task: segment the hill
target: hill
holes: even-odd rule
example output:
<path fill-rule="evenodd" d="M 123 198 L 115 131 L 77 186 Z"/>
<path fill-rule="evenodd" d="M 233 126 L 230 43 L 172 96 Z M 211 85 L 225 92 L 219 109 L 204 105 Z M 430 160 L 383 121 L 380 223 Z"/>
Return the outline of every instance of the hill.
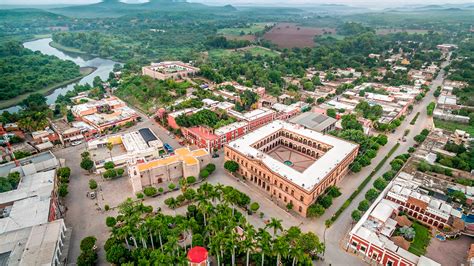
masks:
<path fill-rule="evenodd" d="M 50 9 L 50 11 L 59 14 L 72 17 L 94 18 L 101 17 L 120 17 L 126 15 L 131 15 L 146 12 L 193 12 L 197 11 L 202 12 L 231 12 L 236 10 L 233 6 L 229 5 L 223 6 L 209 6 L 198 3 L 190 3 L 183 0 L 150 0 L 149 2 L 138 4 L 129 4 L 121 2 L 118 0 L 105 0 L 99 3 L 86 5 L 74 6 Z"/>

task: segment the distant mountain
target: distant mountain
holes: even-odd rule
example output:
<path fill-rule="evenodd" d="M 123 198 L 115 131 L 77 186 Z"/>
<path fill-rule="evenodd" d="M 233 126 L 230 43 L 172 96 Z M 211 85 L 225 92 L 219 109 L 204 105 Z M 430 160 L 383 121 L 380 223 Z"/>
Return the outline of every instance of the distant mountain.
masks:
<path fill-rule="evenodd" d="M 198 3 L 190 3 L 185 0 L 150 0 L 149 2 L 137 4 L 129 4 L 121 2 L 118 0 L 104 0 L 101 2 L 93 4 L 67 7 L 50 9 L 51 12 L 72 17 L 118 17 L 131 14 L 145 12 L 168 12 L 187 11 L 191 12 L 195 11 L 208 12 L 231 12 L 237 10 L 232 5 L 220 6 L 209 6 Z"/>

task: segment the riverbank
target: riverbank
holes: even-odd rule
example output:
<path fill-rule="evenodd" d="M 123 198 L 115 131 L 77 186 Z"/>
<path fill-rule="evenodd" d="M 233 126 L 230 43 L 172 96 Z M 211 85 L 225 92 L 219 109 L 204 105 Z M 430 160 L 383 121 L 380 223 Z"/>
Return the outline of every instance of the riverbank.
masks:
<path fill-rule="evenodd" d="M 46 96 L 47 95 L 51 94 L 55 89 L 65 86 L 78 81 L 95 71 L 98 68 L 94 67 L 81 67 L 80 70 L 81 75 L 73 79 L 67 80 L 66 81 L 55 84 L 36 91 L 20 95 L 14 98 L 2 101 L 0 101 L 0 109 L 5 109 L 19 104 L 30 95 L 34 93 L 40 93 Z"/>
<path fill-rule="evenodd" d="M 77 54 L 83 54 L 83 55 L 87 54 L 87 53 L 76 48 L 75 48 L 64 46 L 60 44 L 53 41 L 52 41 L 48 44 L 52 47 L 64 52 L 72 53 Z"/>

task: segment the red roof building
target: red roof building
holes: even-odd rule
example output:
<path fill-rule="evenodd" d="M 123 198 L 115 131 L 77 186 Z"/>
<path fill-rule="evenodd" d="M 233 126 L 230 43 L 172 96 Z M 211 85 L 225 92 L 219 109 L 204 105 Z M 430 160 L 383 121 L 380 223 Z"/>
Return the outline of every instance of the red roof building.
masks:
<path fill-rule="evenodd" d="M 189 250 L 187 255 L 188 261 L 188 265 L 195 266 L 204 266 L 208 265 L 208 251 L 203 247 L 199 246 L 195 246 Z"/>

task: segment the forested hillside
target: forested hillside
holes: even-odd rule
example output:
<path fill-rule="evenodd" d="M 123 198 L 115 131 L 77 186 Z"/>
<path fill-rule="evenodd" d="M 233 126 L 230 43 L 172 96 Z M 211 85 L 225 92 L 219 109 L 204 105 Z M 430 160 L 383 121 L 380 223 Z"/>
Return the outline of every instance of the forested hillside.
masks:
<path fill-rule="evenodd" d="M 39 90 L 52 85 L 79 77 L 81 75 L 79 66 L 70 61 L 61 60 L 54 56 L 50 56 L 44 55 L 39 52 L 34 52 L 25 48 L 18 42 L 11 41 L 0 44 L 0 100 L 5 100 L 13 98 L 19 95 Z"/>

